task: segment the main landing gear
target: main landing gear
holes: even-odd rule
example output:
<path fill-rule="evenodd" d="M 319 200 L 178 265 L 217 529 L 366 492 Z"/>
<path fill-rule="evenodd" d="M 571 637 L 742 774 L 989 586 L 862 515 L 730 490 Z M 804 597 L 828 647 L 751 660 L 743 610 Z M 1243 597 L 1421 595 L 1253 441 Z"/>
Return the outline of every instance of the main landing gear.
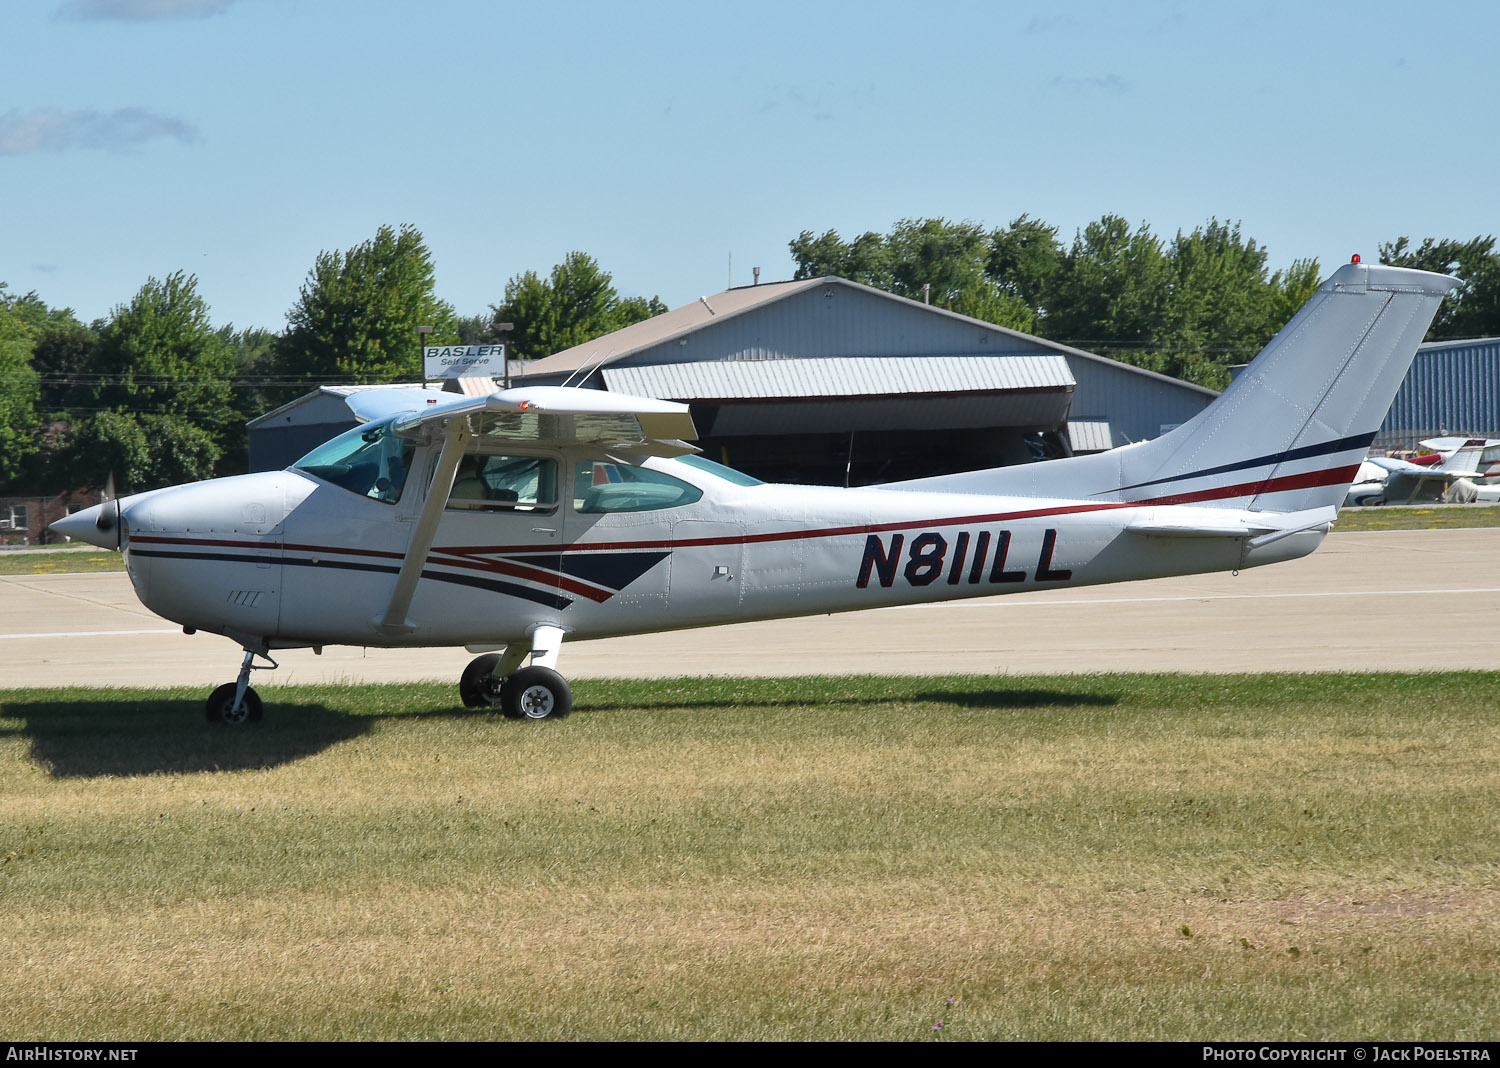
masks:
<path fill-rule="evenodd" d="M 569 685 L 555 668 L 563 634 L 560 628 L 539 625 L 528 640 L 507 646 L 504 653 L 488 653 L 478 656 L 465 669 L 458 684 L 465 707 L 497 709 L 508 718 L 527 720 L 562 719 L 571 713 L 573 700 Z M 255 690 L 248 685 L 252 670 L 270 670 L 280 666 L 267 653 L 247 648 L 237 680 L 217 687 L 208 697 L 205 707 L 208 722 L 229 727 L 260 722 L 262 715 L 262 702 Z M 267 661 L 265 665 L 254 663 L 257 656 Z M 531 663 L 522 666 L 529 655 Z"/>
<path fill-rule="evenodd" d="M 205 707 L 208 722 L 219 725 L 234 726 L 259 722 L 262 717 L 262 702 L 255 690 L 248 685 L 251 670 L 273 670 L 279 665 L 269 657 L 247 649 L 237 681 L 218 686 L 208 697 Z M 269 665 L 257 665 L 252 662 L 258 654 L 268 661 Z"/>
<path fill-rule="evenodd" d="M 473 708 L 498 708 L 507 718 L 534 720 L 565 718 L 572 710 L 572 696 L 567 681 L 554 669 L 561 642 L 562 630 L 551 627 L 538 627 L 533 633 L 531 642 L 508 646 L 503 654 L 489 653 L 479 656 L 468 665 L 459 680 L 460 695 L 465 706 Z M 519 665 L 529 654 L 532 662 L 524 668 Z"/>

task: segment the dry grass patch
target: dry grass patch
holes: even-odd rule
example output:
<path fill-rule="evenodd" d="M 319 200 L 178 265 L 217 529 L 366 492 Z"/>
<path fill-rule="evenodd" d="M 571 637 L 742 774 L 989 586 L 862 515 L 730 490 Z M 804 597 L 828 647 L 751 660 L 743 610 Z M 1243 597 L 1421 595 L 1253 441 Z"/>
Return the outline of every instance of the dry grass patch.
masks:
<path fill-rule="evenodd" d="M 437 706 L 425 687 L 285 688 L 262 729 L 238 734 L 202 727 L 190 695 L 60 691 L 0 694 L 0 899 L 12 936 L 0 944 L 0 989 L 15 1034 L 39 1038 L 1475 1038 L 1500 1027 L 1497 861 L 1495 675 L 1384 677 L 718 680 L 579 684 L 581 711 L 564 723 L 527 725 Z"/>

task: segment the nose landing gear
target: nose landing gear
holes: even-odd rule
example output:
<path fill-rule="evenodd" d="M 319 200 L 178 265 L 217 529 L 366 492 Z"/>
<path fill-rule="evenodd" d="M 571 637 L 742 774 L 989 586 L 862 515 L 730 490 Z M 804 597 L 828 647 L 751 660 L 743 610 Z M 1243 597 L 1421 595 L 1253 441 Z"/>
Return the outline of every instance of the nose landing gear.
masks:
<path fill-rule="evenodd" d="M 247 649 L 236 682 L 224 684 L 216 688 L 207 699 L 205 710 L 208 722 L 226 727 L 260 722 L 262 715 L 262 702 L 255 690 L 248 685 L 251 670 L 272 670 L 280 665 L 267 655 Z M 252 663 L 258 654 L 269 662 L 269 666 Z"/>

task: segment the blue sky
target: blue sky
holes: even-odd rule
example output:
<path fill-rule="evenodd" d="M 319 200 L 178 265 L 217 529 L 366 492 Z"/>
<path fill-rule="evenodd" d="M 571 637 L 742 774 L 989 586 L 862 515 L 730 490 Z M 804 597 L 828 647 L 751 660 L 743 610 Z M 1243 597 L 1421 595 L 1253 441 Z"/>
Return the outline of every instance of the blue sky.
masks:
<path fill-rule="evenodd" d="M 281 329 L 319 250 L 353 247 L 385 224 L 417 226 L 434 255 L 439 295 L 466 316 L 501 300 L 507 279 L 530 268 L 544 274 L 574 248 L 595 256 L 624 295 L 657 295 L 673 307 L 721 289 L 734 284 L 791 277 L 788 242 L 803 230 L 886 231 L 898 218 L 939 216 L 999 227 L 1024 212 L 1058 226 L 1063 237 L 1110 211 L 1167 237 L 1216 217 L 1235 221 L 1268 249 L 1272 268 L 1311 256 L 1330 269 L 1401 235 L 1465 238 L 1496 232 L 1500 5 L 1480 2 L 1004 3 L 568 2 L 514 4 L 477 0 L 11 0 L 5 7 L 0 92 L 0 281 L 92 320 L 129 299 L 149 276 L 194 273 L 216 323 Z"/>

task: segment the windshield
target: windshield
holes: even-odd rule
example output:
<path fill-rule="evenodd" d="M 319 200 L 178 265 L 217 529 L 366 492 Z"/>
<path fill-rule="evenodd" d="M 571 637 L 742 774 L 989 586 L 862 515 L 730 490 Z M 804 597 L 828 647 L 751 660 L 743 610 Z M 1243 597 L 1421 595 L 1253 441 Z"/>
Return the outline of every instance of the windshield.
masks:
<path fill-rule="evenodd" d="M 762 481 L 744 473 L 696 454 L 690 454 L 677 457 L 677 461 L 713 475 L 740 486 L 753 486 L 764 485 Z"/>
<path fill-rule="evenodd" d="M 404 486 L 414 450 L 413 442 L 395 436 L 388 421 L 356 428 L 320 446 L 295 463 L 293 467 L 355 493 L 389 504 L 397 503 Z"/>

